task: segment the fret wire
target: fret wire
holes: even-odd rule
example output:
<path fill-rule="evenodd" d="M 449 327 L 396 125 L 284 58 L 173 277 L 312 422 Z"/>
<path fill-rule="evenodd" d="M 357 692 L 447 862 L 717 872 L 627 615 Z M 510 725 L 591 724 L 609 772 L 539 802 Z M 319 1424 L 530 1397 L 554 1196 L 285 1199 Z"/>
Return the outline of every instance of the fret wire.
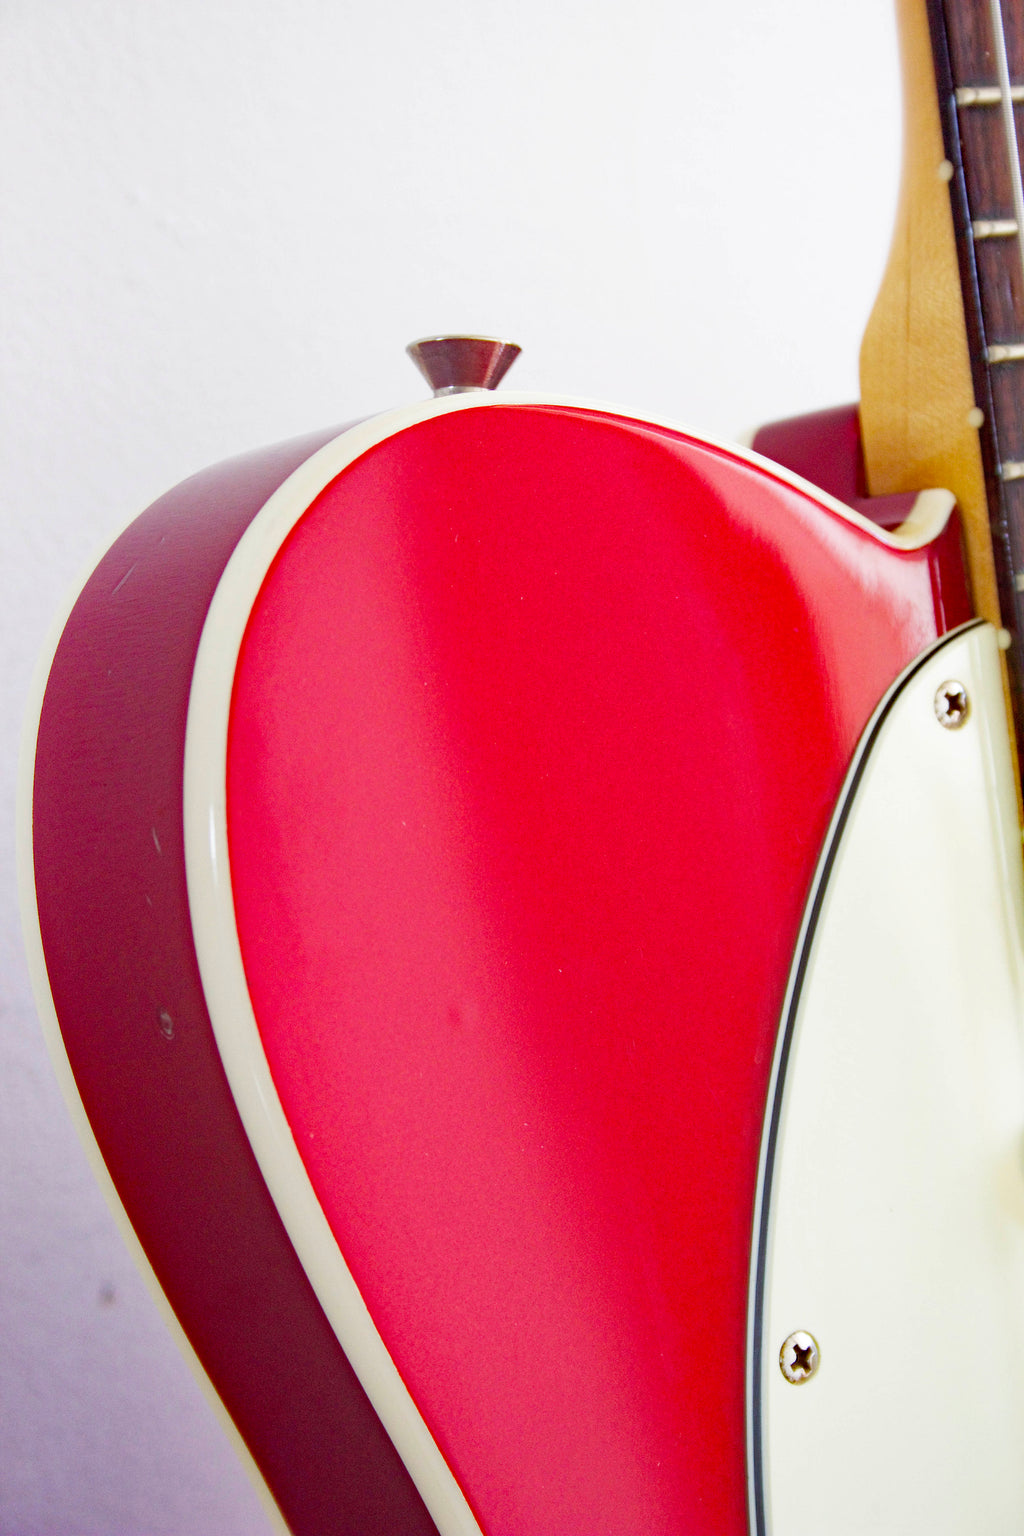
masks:
<path fill-rule="evenodd" d="M 1000 107 L 1010 164 L 1017 245 L 1021 260 L 1021 275 L 1024 280 L 1024 191 L 1022 187 L 1021 170 L 1014 116 L 1012 92 L 1000 0 L 990 0 L 990 9 L 1001 98 Z"/>
<path fill-rule="evenodd" d="M 1000 87 L 981 86 L 979 87 L 964 86 L 957 87 L 954 94 L 958 106 L 963 107 L 1001 105 L 1003 98 L 1003 93 Z M 1019 85 L 1011 87 L 1010 96 L 1013 103 L 1024 103 L 1024 86 Z"/>
<path fill-rule="evenodd" d="M 1014 134 L 1007 164 L 991 137 L 1004 131 L 1021 88 L 1011 86 L 1005 63 L 999 86 L 956 86 L 953 57 L 963 77 L 987 78 L 995 60 L 968 22 L 966 0 L 926 0 L 947 157 L 962 173 L 953 177 L 950 189 L 956 224 L 958 251 L 976 401 L 986 414 L 980 435 L 1000 610 L 1011 641 L 1007 653 L 1016 736 L 1024 750 L 1024 579 L 1024 518 L 1024 454 L 1024 416 L 1017 403 L 1008 408 L 1006 396 L 1016 385 L 1016 369 L 1024 370 L 1024 358 L 1013 357 L 1020 322 L 1019 281 L 1011 269 L 1022 263 L 1021 240 L 1024 229 L 1020 193 L 1004 187 L 1005 174 L 1019 189 L 1020 175 Z M 1008 200 L 1015 215 L 1016 237 L 978 240 L 973 226 L 975 213 L 1002 212 Z M 1000 9 L 990 1 L 977 9 L 991 14 L 992 29 L 998 39 L 1004 38 Z M 989 358 L 987 330 L 990 322 L 1004 332 Z"/>

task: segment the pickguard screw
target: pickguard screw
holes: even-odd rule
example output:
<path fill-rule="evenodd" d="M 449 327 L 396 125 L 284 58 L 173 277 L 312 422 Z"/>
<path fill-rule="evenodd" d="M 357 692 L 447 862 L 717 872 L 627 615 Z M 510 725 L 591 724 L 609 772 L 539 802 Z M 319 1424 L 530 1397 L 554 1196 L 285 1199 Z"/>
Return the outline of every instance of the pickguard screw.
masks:
<path fill-rule="evenodd" d="M 811 1378 L 817 1371 L 820 1361 L 820 1353 L 816 1340 L 806 1331 L 799 1330 L 790 1334 L 783 1343 L 779 1357 L 780 1368 L 786 1381 L 792 1384 L 801 1384 Z"/>
<path fill-rule="evenodd" d="M 963 684 L 956 680 L 948 680 L 941 684 L 935 695 L 934 707 L 937 720 L 945 729 L 958 729 L 967 721 L 970 708 L 968 693 Z"/>

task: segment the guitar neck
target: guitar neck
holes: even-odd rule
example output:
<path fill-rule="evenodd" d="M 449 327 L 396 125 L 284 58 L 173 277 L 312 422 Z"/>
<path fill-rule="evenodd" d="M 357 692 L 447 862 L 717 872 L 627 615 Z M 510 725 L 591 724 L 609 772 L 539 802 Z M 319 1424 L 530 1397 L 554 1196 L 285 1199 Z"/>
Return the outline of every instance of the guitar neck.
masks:
<path fill-rule="evenodd" d="M 975 402 L 983 417 L 979 433 L 1000 616 L 1011 638 L 1008 658 L 1018 742 L 1024 741 L 1024 208 L 1018 143 L 1024 118 L 1024 7 L 981 0 L 927 0 L 928 21 L 946 161 L 952 172 L 949 186 Z"/>

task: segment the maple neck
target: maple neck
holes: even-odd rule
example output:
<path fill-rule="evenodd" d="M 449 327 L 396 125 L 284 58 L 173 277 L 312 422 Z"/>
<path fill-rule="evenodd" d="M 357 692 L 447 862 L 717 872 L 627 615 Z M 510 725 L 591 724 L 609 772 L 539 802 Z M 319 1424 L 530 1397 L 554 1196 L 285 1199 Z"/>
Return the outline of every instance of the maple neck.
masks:
<path fill-rule="evenodd" d="M 983 417 L 979 432 L 1001 620 L 1011 638 L 1009 658 L 1018 741 L 1024 741 L 1024 270 L 1024 197 L 1022 193 L 1019 141 L 1024 123 L 1024 5 L 986 0 L 927 0 L 927 13 L 950 192 L 975 402 Z"/>

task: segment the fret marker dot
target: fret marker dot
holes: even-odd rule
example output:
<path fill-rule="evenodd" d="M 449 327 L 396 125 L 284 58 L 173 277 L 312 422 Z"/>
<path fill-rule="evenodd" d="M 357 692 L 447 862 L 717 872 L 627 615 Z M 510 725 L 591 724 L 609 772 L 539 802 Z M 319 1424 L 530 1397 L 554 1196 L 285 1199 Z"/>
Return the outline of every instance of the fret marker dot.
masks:
<path fill-rule="evenodd" d="M 979 407 L 975 406 L 969 410 L 967 417 L 967 423 L 969 427 L 977 429 L 983 425 L 984 421 L 984 413 Z"/>
<path fill-rule="evenodd" d="M 950 182 L 954 174 L 954 165 L 947 159 L 943 159 L 940 163 L 937 169 L 937 174 L 939 179 L 944 182 Z"/>

